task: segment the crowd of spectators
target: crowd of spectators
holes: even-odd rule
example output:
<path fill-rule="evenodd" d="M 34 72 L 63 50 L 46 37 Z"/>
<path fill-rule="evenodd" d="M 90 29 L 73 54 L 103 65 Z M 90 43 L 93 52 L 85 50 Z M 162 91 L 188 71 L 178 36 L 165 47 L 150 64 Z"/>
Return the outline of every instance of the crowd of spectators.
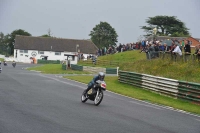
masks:
<path fill-rule="evenodd" d="M 182 54 L 191 54 L 191 42 L 188 40 L 169 39 L 163 40 L 153 39 L 155 40 L 144 40 L 134 43 L 121 44 L 121 43 L 117 46 L 112 45 L 108 47 L 104 47 L 100 48 L 96 51 L 96 55 L 88 55 L 87 58 L 90 59 L 96 58 L 99 56 L 103 56 L 109 54 L 113 54 L 127 51 L 134 50 L 139 50 L 140 53 L 145 52 L 146 54 L 147 52 L 150 59 L 159 57 L 159 52 L 167 52 L 173 54 L 177 54 L 180 56 L 182 56 Z M 198 55 L 198 59 L 200 59 L 200 44 L 195 47 L 195 53 L 193 53 Z"/>

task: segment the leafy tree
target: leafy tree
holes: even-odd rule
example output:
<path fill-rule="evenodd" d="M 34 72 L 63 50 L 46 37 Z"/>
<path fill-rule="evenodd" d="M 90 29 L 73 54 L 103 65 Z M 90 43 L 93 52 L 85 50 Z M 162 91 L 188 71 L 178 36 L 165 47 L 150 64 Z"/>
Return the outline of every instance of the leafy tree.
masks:
<path fill-rule="evenodd" d="M 147 22 L 148 26 L 142 26 L 141 29 L 143 29 L 147 34 L 146 36 L 152 35 L 153 33 L 153 28 L 155 28 L 156 27 L 158 31 L 157 30 L 157 35 L 163 36 L 174 35 L 174 33 L 181 33 L 181 35 L 188 36 L 189 36 L 189 32 L 188 30 L 190 29 L 186 28 L 185 24 L 174 16 L 156 16 L 154 17 L 150 17 L 146 20 L 146 24 Z"/>
<path fill-rule="evenodd" d="M 0 54 L 6 55 L 10 54 L 10 49 L 8 45 L 8 35 L 4 35 L 1 31 L 0 34 Z"/>
<path fill-rule="evenodd" d="M 117 38 L 118 36 L 114 28 L 110 27 L 112 26 L 106 22 L 100 22 L 100 24 L 96 25 L 90 33 L 89 36 L 91 36 L 91 39 L 93 42 L 98 48 L 107 47 L 111 45 L 116 45 L 116 42 L 118 42 Z"/>
<path fill-rule="evenodd" d="M 15 37 L 16 35 L 31 36 L 31 34 L 21 29 L 17 29 L 19 30 L 14 30 L 12 33 L 7 35 L 8 37 L 6 40 L 7 43 L 10 48 L 11 52 L 10 54 L 13 55 L 14 51 Z"/>
<path fill-rule="evenodd" d="M 184 35 L 184 33 L 183 32 L 179 33 L 180 32 L 175 32 L 171 35 L 169 36 L 174 37 L 190 37 L 190 35 Z"/>
<path fill-rule="evenodd" d="M 50 27 L 47 32 L 48 33 L 41 36 L 39 37 L 52 37 L 53 33 L 52 35 L 51 30 Z"/>

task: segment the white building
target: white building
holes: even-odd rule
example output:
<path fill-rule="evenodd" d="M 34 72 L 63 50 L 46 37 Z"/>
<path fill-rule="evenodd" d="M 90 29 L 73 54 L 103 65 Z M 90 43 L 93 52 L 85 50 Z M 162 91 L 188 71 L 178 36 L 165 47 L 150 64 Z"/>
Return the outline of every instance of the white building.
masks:
<path fill-rule="evenodd" d="M 15 39 L 14 50 L 14 56 L 15 60 L 26 63 L 31 63 L 32 59 L 31 58 L 41 59 L 48 60 L 58 60 L 62 61 L 66 60 L 70 60 L 71 64 L 77 64 L 77 54 L 95 54 L 97 50 L 98 49 L 94 43 L 88 40 L 67 39 L 56 38 L 50 37 L 41 37 L 23 36 L 19 36 L 17 35 Z"/>

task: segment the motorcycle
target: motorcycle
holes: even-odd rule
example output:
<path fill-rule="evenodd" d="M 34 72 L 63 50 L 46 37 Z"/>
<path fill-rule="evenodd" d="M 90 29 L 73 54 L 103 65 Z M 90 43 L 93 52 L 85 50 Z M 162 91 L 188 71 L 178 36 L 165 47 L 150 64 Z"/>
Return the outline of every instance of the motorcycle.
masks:
<path fill-rule="evenodd" d="M 83 91 L 81 98 L 81 100 L 84 104 L 88 99 L 90 100 L 95 102 L 93 103 L 97 106 L 100 104 L 103 99 L 104 93 L 103 95 L 103 91 L 106 91 L 106 85 L 105 81 L 103 81 L 97 80 L 99 81 L 95 81 L 98 83 L 94 85 L 87 93 L 86 95 L 85 91 L 86 91 L 85 89 L 84 92 Z"/>
<path fill-rule="evenodd" d="M 4 62 L 4 66 L 7 66 L 7 64 L 8 63 Z"/>
<path fill-rule="evenodd" d="M 16 66 L 16 62 L 13 62 L 12 65 L 14 68 Z"/>

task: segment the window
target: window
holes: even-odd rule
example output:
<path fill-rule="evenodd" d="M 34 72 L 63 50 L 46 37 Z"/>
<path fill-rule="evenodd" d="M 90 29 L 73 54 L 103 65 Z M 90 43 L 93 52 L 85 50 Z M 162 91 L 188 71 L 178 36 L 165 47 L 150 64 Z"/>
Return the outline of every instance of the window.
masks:
<path fill-rule="evenodd" d="M 38 51 L 39 54 L 44 54 L 44 51 Z"/>
<path fill-rule="evenodd" d="M 61 52 L 55 52 L 55 55 L 61 55 Z"/>
<path fill-rule="evenodd" d="M 20 50 L 20 53 L 28 53 L 28 50 Z"/>

